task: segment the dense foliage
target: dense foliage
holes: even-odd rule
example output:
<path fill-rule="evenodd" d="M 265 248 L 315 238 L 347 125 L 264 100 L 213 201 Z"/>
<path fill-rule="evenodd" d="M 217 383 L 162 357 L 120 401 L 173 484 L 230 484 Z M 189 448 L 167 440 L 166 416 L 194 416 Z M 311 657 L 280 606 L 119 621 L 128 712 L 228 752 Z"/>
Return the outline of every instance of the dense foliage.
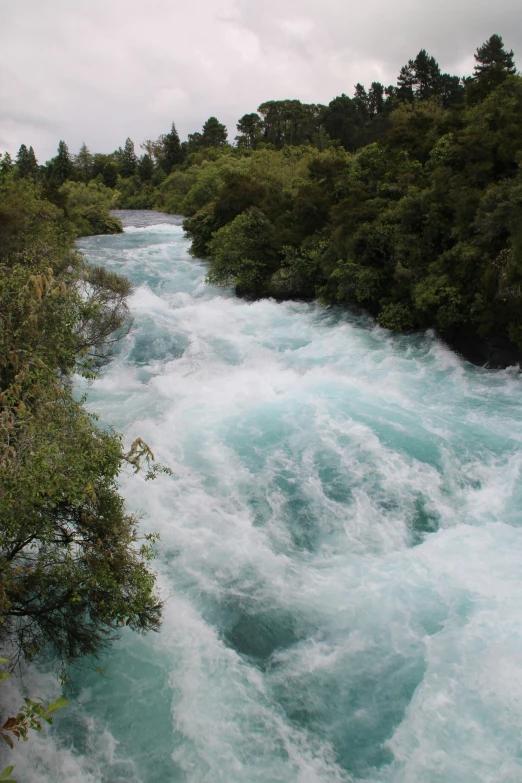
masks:
<path fill-rule="evenodd" d="M 142 143 L 143 155 L 138 159 L 132 140 L 110 155 L 91 155 L 85 145 L 73 159 L 61 141 L 57 156 L 44 167 L 38 167 L 33 150 L 22 145 L 15 164 L 5 155 L 0 170 L 13 169 L 19 178 L 40 179 L 48 190 L 56 186 L 54 202 L 65 207 L 80 233 L 117 229 L 97 212 L 110 206 L 129 208 L 155 208 L 188 216 L 185 225 L 195 255 L 210 260 L 209 280 L 216 284 L 233 285 L 243 294 L 289 297 L 321 297 L 324 301 L 362 305 L 371 311 L 382 326 L 397 330 L 432 327 L 451 340 L 464 336 L 470 341 L 501 341 L 512 358 L 522 349 L 521 285 L 522 281 L 522 81 L 500 36 L 494 35 L 476 50 L 474 73 L 465 79 L 443 72 L 434 58 L 423 49 L 401 68 L 396 85 L 356 85 L 353 97 L 337 96 L 326 106 L 291 100 L 267 101 L 238 120 L 234 147 L 227 142 L 227 129 L 213 116 L 181 143 L 174 124 L 168 134 Z M 482 363 L 490 357 L 480 349 L 475 358 Z"/>
<path fill-rule="evenodd" d="M 240 293 L 286 297 L 321 297 L 324 301 L 359 304 L 373 312 L 381 326 L 397 330 L 432 327 L 464 348 L 462 337 L 475 347 L 466 351 L 479 361 L 508 362 L 522 355 L 522 79 L 514 73 L 513 53 L 504 51 L 500 37 L 495 35 L 477 51 L 474 77 L 461 81 L 441 72 L 435 60 L 422 51 L 401 70 L 396 90 L 388 89 L 386 100 L 377 84 L 368 95 L 360 84 L 353 102 L 344 95 L 332 102 L 323 116 L 325 125 L 343 144 L 318 139 L 311 130 L 318 107 L 304 107 L 297 122 L 297 105 L 263 104 L 260 124 L 247 115 L 239 122 L 246 141 L 234 151 L 208 157 L 172 174 L 159 188 L 166 210 L 189 214 L 185 227 L 196 255 L 210 260 L 209 280 L 216 284 L 235 285 Z M 274 143 L 270 148 L 259 142 L 263 127 Z M 507 359 L 494 359 L 493 346 L 501 344 Z M 353 141 L 364 136 L 376 139 L 362 146 Z M 346 121 L 349 113 L 359 112 L 359 120 Z"/>
<path fill-rule="evenodd" d="M 16 177 L 5 171 L 0 179 L 0 643 L 30 660 L 43 649 L 51 649 L 64 663 L 98 653 L 123 624 L 140 631 L 159 628 L 161 606 L 149 565 L 154 550 L 153 541 L 138 542 L 137 520 L 126 512 L 117 488 L 117 477 L 130 458 L 135 465 L 137 455 L 125 455 L 119 435 L 100 428 L 72 393 L 71 376 L 76 372 L 92 378 L 109 356 L 112 342 L 130 326 L 126 300 L 130 283 L 102 268 L 90 267 L 74 249 L 75 222 L 56 205 L 43 198 L 41 190 L 29 177 Z M 66 189 L 71 209 L 78 209 L 91 185 L 68 182 L 59 186 Z"/>

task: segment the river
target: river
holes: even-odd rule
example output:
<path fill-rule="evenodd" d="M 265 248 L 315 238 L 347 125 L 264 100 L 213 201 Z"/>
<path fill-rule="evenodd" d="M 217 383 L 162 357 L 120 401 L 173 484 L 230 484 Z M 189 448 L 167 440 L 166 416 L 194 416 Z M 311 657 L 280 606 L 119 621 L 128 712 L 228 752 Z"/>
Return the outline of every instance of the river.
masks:
<path fill-rule="evenodd" d="M 125 234 L 82 239 L 78 244 L 91 261 L 127 275 L 136 287 L 130 301 L 135 325 L 100 378 L 87 390 L 89 408 L 124 434 L 127 444 L 139 434 L 174 475 L 151 482 L 129 475 L 121 478 L 128 509 L 142 515 L 141 528 L 162 534 L 157 569 L 165 606 L 162 632 L 142 638 L 125 631 L 109 658 L 100 662 L 104 675 L 89 671 L 73 675 L 79 693 L 45 737 L 35 736 L 14 755 L 19 783 L 329 783 L 345 781 L 380 783 L 521 783 L 522 770 L 522 376 L 514 370 L 489 371 L 467 364 L 430 334 L 393 336 L 362 314 L 305 302 L 245 301 L 205 284 L 206 264 L 190 257 L 179 218 L 148 212 L 124 212 Z M 24 686 L 48 696 L 57 690 L 54 676 L 42 668 L 28 672 Z"/>

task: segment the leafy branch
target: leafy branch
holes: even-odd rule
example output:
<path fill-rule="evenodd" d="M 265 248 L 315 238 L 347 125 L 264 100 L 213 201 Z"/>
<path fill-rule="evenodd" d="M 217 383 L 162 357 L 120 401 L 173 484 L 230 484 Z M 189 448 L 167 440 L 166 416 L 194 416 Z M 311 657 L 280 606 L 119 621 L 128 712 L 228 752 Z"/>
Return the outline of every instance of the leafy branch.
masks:
<path fill-rule="evenodd" d="M 33 730 L 38 732 L 42 731 L 42 720 L 49 724 L 53 724 L 53 714 L 68 705 L 68 699 L 61 697 L 46 705 L 41 699 L 32 700 L 25 697 L 25 704 L 21 707 L 16 716 L 8 717 L 0 728 L 0 735 L 12 750 L 14 746 L 13 737 L 27 742 L 29 730 Z M 10 776 L 15 766 L 7 766 L 0 774 L 0 783 L 17 783 Z M 11 677 L 11 672 L 0 672 L 0 684 Z M 0 663 L 10 663 L 9 659 L 0 658 Z"/>

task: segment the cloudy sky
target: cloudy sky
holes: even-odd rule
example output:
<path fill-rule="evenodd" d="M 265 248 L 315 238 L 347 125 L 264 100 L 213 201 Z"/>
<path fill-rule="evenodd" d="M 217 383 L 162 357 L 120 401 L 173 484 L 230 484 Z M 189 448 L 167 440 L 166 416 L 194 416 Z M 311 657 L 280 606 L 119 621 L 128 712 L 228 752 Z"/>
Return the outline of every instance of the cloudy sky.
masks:
<path fill-rule="evenodd" d="M 213 114 L 226 124 L 233 139 L 237 119 L 266 100 L 288 98 L 325 103 L 342 92 L 351 95 L 356 81 L 394 83 L 400 67 L 423 47 L 435 56 L 444 70 L 461 75 L 472 72 L 474 50 L 494 32 L 501 34 L 507 47 L 514 48 L 518 66 L 522 68 L 522 16 L 520 0 L 403 0 L 393 3 L 388 0 L 160 0 L 3 0 L 0 4 L 0 149 L 15 153 L 21 143 L 33 145 L 40 162 L 53 155 L 59 139 L 63 138 L 74 153 L 84 140 L 92 151 L 111 152 L 130 135 L 136 144 L 167 131 L 174 120 L 181 137 L 200 128 L 207 117 Z"/>

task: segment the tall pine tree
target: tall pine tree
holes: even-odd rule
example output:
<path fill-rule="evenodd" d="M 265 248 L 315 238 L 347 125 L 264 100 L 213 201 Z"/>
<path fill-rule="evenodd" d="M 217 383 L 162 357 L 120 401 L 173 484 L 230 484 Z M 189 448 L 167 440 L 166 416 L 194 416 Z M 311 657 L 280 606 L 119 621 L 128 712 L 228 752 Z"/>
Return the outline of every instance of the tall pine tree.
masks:
<path fill-rule="evenodd" d="M 36 179 L 38 171 L 38 165 L 32 145 L 28 150 L 25 144 L 22 144 L 19 149 L 16 160 L 17 170 L 18 176 L 21 178 L 29 178 Z"/>
<path fill-rule="evenodd" d="M 60 140 L 58 147 L 57 154 L 52 161 L 52 180 L 55 185 L 61 185 L 73 174 L 73 165 L 67 145 L 63 140 Z"/>
<path fill-rule="evenodd" d="M 505 51 L 502 37 L 495 33 L 479 48 L 474 56 L 476 62 L 473 75 L 466 83 L 466 87 L 468 102 L 473 104 L 482 100 L 505 80 L 508 76 L 516 74 L 516 69 L 513 57 L 513 50 Z"/>
<path fill-rule="evenodd" d="M 133 141 L 128 137 L 126 140 L 124 148 L 122 152 L 120 167 L 121 174 L 123 178 L 130 177 L 136 173 L 138 165 L 138 160 L 135 153 Z"/>
<path fill-rule="evenodd" d="M 179 136 L 174 123 L 172 123 L 170 132 L 163 137 L 163 149 L 160 164 L 166 174 L 169 174 L 175 166 L 182 162 L 183 158 L 183 153 L 181 147 Z"/>
<path fill-rule="evenodd" d="M 429 55 L 423 48 L 417 55 L 414 60 L 409 60 L 407 64 L 402 67 L 397 82 L 399 99 L 403 101 L 425 100 L 441 93 L 442 87 L 441 81 L 442 77 L 439 66 L 435 58 Z"/>
<path fill-rule="evenodd" d="M 91 179 L 93 167 L 93 156 L 88 149 L 85 143 L 83 143 L 78 153 L 74 159 L 74 167 L 83 181 L 87 182 Z"/>

